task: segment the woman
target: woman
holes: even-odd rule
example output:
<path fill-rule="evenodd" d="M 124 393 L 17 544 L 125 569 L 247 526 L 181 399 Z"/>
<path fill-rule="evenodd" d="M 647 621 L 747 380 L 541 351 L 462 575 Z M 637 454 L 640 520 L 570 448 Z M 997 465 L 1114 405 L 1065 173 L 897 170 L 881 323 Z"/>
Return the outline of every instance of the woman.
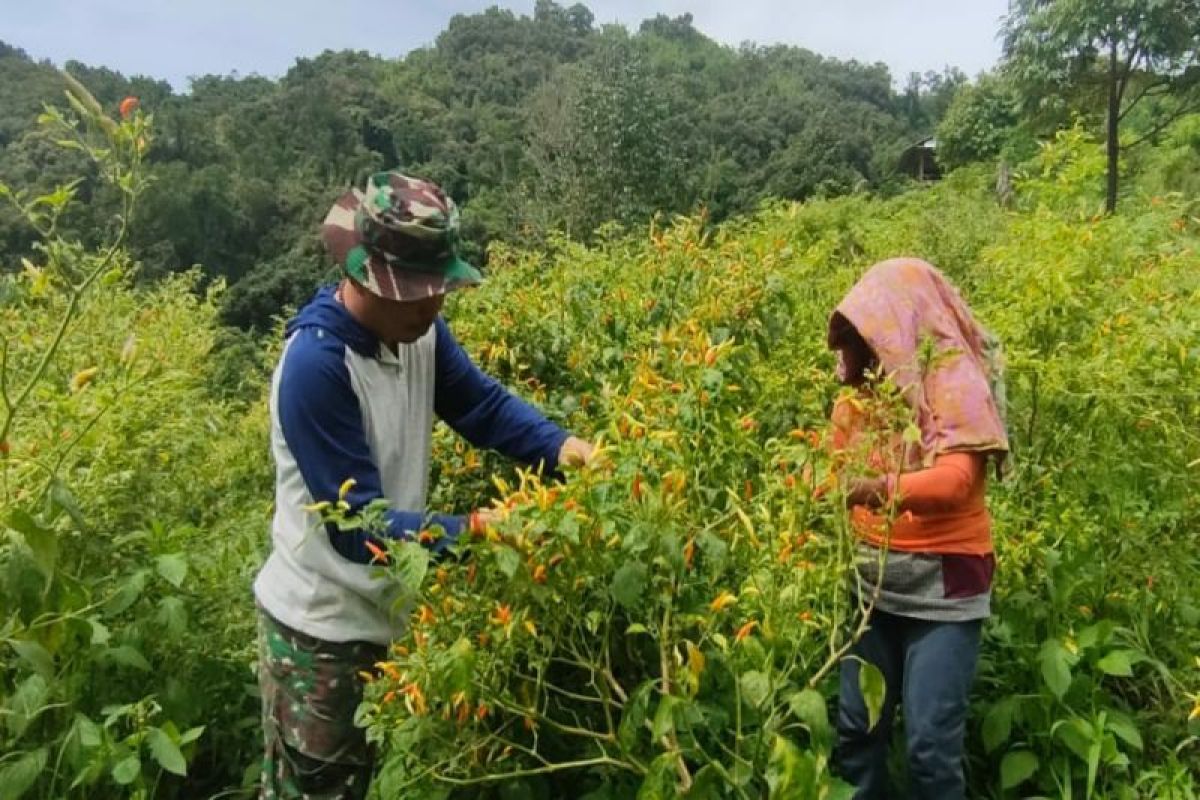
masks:
<path fill-rule="evenodd" d="M 976 665 L 982 620 L 989 615 L 990 587 L 994 568 L 989 515 L 984 502 L 987 460 L 1002 464 L 1009 447 L 1002 417 L 994 342 L 943 275 L 931 265 L 917 259 L 894 259 L 873 266 L 844 298 L 830 320 L 828 344 L 838 355 L 840 381 L 855 389 L 836 404 L 833 415 L 833 445 L 844 471 L 852 475 L 846 496 L 862 552 L 855 590 L 864 604 L 873 604 L 869 629 L 842 665 L 838 720 L 838 759 L 843 776 L 857 786 L 856 798 L 888 798 L 887 752 L 896 706 L 902 703 L 912 796 L 942 800 L 964 797 L 963 743 L 969 691 Z M 873 728 L 859 688 L 860 659 L 878 667 L 887 687 L 882 715 Z M 895 424 L 881 381 L 895 386 L 892 396 L 919 431 Z"/>

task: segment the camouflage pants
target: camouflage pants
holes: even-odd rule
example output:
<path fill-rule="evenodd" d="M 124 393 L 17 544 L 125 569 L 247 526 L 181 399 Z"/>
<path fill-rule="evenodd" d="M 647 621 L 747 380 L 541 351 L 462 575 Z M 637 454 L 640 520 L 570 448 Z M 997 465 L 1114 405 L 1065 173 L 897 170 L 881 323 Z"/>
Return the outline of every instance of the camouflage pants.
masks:
<path fill-rule="evenodd" d="M 362 698 L 362 681 L 359 671 L 373 671 L 373 665 L 385 657 L 386 649 L 367 642 L 332 643 L 311 637 L 284 626 L 259 609 L 259 678 L 262 700 L 265 747 L 260 798 L 264 800 L 360 800 L 366 796 L 372 773 L 372 755 L 362 730 L 354 726 L 354 714 Z"/>

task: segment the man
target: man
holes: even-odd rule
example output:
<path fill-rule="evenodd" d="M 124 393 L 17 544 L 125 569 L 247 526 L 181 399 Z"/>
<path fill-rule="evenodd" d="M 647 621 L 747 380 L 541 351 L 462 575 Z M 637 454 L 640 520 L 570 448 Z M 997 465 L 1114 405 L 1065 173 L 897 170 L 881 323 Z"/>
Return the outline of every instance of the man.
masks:
<path fill-rule="evenodd" d="M 569 435 L 483 373 L 471 362 L 439 315 L 446 292 L 481 281 L 480 273 L 457 256 L 458 215 L 454 203 L 436 184 L 390 172 L 371 175 L 363 192 L 349 191 L 332 207 L 322 227 L 323 242 L 346 276 L 336 288 L 324 288 L 287 326 L 287 340 L 274 375 L 271 397 L 271 445 L 276 467 L 276 495 L 271 554 L 253 585 L 260 612 L 260 666 L 265 744 L 263 798 L 363 798 L 371 776 L 371 757 L 363 733 L 352 721 L 363 692 L 359 672 L 371 669 L 404 626 L 395 611 L 395 587 L 371 564 L 386 539 L 409 539 L 430 528 L 444 533 L 427 546 L 440 556 L 455 543 L 466 523 L 462 517 L 425 513 L 434 414 L 473 444 L 549 470 L 585 462 L 592 446 Z M 347 532 L 325 525 L 309 510 L 316 502 L 345 500 L 355 512 L 380 497 L 387 500 L 386 533 Z"/>

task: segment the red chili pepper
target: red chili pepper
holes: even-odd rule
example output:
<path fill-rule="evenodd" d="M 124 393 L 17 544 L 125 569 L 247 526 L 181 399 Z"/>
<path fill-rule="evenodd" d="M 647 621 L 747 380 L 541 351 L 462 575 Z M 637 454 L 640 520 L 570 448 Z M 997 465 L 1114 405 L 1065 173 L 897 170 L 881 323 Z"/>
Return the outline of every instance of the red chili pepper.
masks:
<path fill-rule="evenodd" d="M 365 542 L 366 549 L 373 554 L 372 563 L 377 562 L 386 564 L 388 560 L 387 552 L 369 540 Z"/>

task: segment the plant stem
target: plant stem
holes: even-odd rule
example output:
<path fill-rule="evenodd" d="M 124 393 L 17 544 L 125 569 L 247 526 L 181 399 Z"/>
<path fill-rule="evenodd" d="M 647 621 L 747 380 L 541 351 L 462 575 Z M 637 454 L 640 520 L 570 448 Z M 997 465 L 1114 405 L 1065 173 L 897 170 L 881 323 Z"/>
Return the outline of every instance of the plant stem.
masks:
<path fill-rule="evenodd" d="M 76 315 L 80 301 L 90 286 L 108 269 L 127 236 L 130 200 L 127 194 L 120 231 L 97 266 L 80 285 L 72 287 L 67 307 L 51 342 L 34 371 L 14 401 L 5 400 L 5 417 L 0 429 L 0 441 L 6 441 L 11 430 L 14 419 L 36 386 L 40 382 L 62 343 L 69 327 Z"/>
<path fill-rule="evenodd" d="M 671 696 L 670 663 L 670 658 L 667 646 L 669 639 L 672 605 L 668 602 L 664 611 L 662 626 L 660 633 L 660 664 L 662 675 L 662 693 L 664 698 Z M 676 756 L 676 768 L 679 778 L 680 788 L 683 793 L 689 792 L 692 785 L 692 779 L 677 740 L 673 729 L 663 736 L 663 743 L 667 750 Z"/>
<path fill-rule="evenodd" d="M 550 774 L 556 772 L 600 766 L 609 766 L 640 774 L 639 770 L 632 764 L 606 755 L 594 758 L 575 761 L 554 763 L 541 767 L 515 770 L 505 773 L 494 773 L 473 778 L 457 778 L 434 773 L 432 777 L 437 781 L 457 786 L 472 786 L 490 783 L 496 783 L 519 778 Z"/>

